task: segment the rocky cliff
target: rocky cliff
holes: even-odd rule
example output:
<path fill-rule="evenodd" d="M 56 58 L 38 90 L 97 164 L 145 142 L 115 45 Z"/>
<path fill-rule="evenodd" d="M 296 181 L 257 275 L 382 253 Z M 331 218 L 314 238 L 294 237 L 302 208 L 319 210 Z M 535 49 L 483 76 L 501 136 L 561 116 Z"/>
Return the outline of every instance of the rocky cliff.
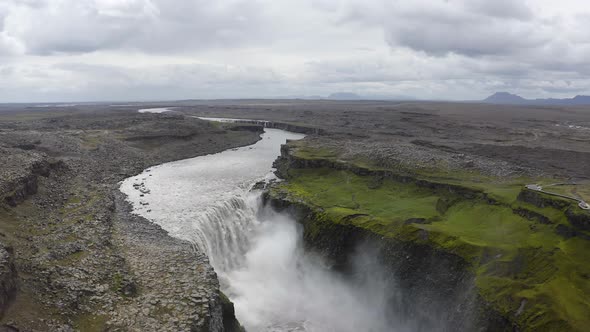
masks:
<path fill-rule="evenodd" d="M 392 306 L 393 310 L 401 310 L 411 319 L 432 322 L 426 328 L 442 327 L 446 330 L 553 330 L 560 331 L 583 330 L 588 323 L 590 284 L 586 261 L 590 252 L 590 242 L 584 226 L 589 215 L 568 201 L 528 191 L 523 187 L 528 179 L 499 180 L 455 171 L 451 174 L 431 170 L 413 173 L 370 165 L 370 161 L 344 160 L 336 154 L 310 147 L 304 141 L 289 143 L 283 147 L 281 156 L 275 164 L 278 175 L 287 180 L 272 187 L 265 197 L 276 208 L 292 210 L 303 224 L 306 244 L 333 259 L 334 267 L 347 271 L 352 254 L 359 246 L 367 243 L 376 249 L 375 254 L 399 285 L 402 305 Z M 568 290 L 572 286 L 579 291 Z"/>
<path fill-rule="evenodd" d="M 17 289 L 17 279 L 16 270 L 14 265 L 12 248 L 6 247 L 0 242 L 0 316 L 1 318 L 10 303 L 13 299 Z"/>
<path fill-rule="evenodd" d="M 37 193 L 38 181 L 38 176 L 48 176 L 50 171 L 51 166 L 46 157 L 42 154 L 16 148 L 4 148 L 0 146 L 0 162 L 4 165 L 0 170 L 1 174 L 0 181 L 0 197 L 4 203 L 14 206 L 23 201 L 29 196 Z"/>

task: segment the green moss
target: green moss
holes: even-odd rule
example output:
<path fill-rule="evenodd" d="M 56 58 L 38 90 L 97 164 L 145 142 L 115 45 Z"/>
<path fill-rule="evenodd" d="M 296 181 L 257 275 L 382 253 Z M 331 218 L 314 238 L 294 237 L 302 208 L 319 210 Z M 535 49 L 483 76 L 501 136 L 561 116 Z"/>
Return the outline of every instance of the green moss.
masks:
<path fill-rule="evenodd" d="M 427 219 L 437 216 L 436 205 L 438 197 L 426 190 L 419 188 L 414 185 L 396 183 L 391 180 L 384 180 L 379 188 L 371 189 L 373 179 L 369 177 L 361 177 L 346 171 L 334 171 L 327 169 L 302 169 L 292 171 L 293 178 L 288 185 L 287 191 L 299 199 L 310 202 L 317 206 L 330 210 L 336 215 L 345 216 L 349 214 L 370 214 L 375 217 L 380 218 L 387 223 L 402 223 L 409 218 L 422 218 Z"/>
<path fill-rule="evenodd" d="M 119 273 L 115 273 L 113 276 L 113 278 L 111 284 L 111 290 L 113 290 L 115 292 L 119 292 L 121 289 L 123 285 L 123 276 Z"/>
<path fill-rule="evenodd" d="M 556 224 L 567 223 L 563 210 L 553 207 L 541 208 L 516 200 L 525 183 L 535 183 L 527 179 L 500 180 L 477 176 L 471 173 L 462 180 L 460 172 L 445 180 L 438 174 L 428 177 L 424 174 L 415 177 L 416 181 L 427 179 L 432 183 L 457 185 L 483 194 L 470 197 L 434 186 L 429 189 L 412 181 L 400 182 L 388 178 L 377 181 L 374 176 L 360 176 L 348 171 L 328 169 L 291 169 L 289 180 L 272 188 L 271 195 L 308 205 L 316 212 L 317 218 L 306 230 L 312 237 L 317 236 L 331 224 L 348 224 L 363 228 L 384 236 L 404 241 L 416 241 L 460 256 L 470 263 L 476 278 L 476 286 L 481 296 L 506 317 L 515 321 L 527 331 L 554 330 L 560 331 L 585 330 L 590 324 L 590 241 L 578 238 L 564 239 L 555 232 Z M 545 224 L 518 213 L 518 209 L 533 212 L 551 221 Z M 328 151 L 304 151 L 307 157 L 332 156 Z M 420 236 L 420 232 L 427 232 L 428 237 Z"/>
<path fill-rule="evenodd" d="M 339 155 L 335 151 L 325 148 L 313 148 L 305 146 L 301 146 L 296 149 L 296 154 L 299 158 L 306 159 L 334 159 Z M 292 144 L 297 144 L 296 142 Z"/>
<path fill-rule="evenodd" d="M 464 201 L 455 205 L 448 210 L 443 222 L 422 226 L 427 230 L 447 234 L 459 238 L 465 242 L 476 246 L 506 249 L 523 246 L 540 247 L 554 247 L 559 239 L 555 235 L 552 228 L 546 225 L 535 225 L 535 230 L 531 229 L 531 222 L 513 213 L 510 207 L 494 205 L 490 205 L 480 201 Z"/>
<path fill-rule="evenodd" d="M 64 266 L 71 266 L 75 263 L 80 261 L 86 257 L 90 254 L 86 251 L 80 251 L 75 253 L 74 253 L 58 261 L 57 264 Z"/>
<path fill-rule="evenodd" d="M 104 135 L 105 134 L 101 131 L 87 131 L 81 136 L 82 142 L 81 146 L 87 149 L 95 149 L 101 144 L 102 140 L 102 135 Z"/>
<path fill-rule="evenodd" d="M 104 315 L 85 314 L 78 317 L 75 322 L 76 327 L 80 331 L 97 332 L 101 332 L 106 330 L 106 324 L 108 320 L 108 317 Z"/>
<path fill-rule="evenodd" d="M 70 197 L 64 206 L 59 210 L 63 218 L 63 222 L 67 222 L 71 223 L 81 221 L 92 221 L 94 218 L 94 213 L 95 213 L 91 207 L 96 204 L 104 197 L 98 193 L 94 191 L 90 191 L 83 195 L 81 194 Z"/>

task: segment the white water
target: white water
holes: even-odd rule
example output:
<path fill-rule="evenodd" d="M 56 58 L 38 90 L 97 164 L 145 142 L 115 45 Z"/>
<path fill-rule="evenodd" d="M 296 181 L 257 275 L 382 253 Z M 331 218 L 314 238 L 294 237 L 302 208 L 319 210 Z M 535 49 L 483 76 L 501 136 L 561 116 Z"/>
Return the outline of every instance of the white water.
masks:
<path fill-rule="evenodd" d="M 224 291 L 234 303 L 237 317 L 248 331 L 311 331 L 315 332 L 336 331 L 406 331 L 405 327 L 391 328 L 391 322 L 396 317 L 386 317 L 386 294 L 391 294 L 383 275 L 367 257 L 358 260 L 365 266 L 358 269 L 356 281 L 345 280 L 325 267 L 321 259 L 303 251 L 301 231 L 298 225 L 291 217 L 260 206 L 260 192 L 250 192 L 249 188 L 260 179 L 272 178 L 271 166 L 286 139 L 301 139 L 303 135 L 267 128 L 260 141 L 252 146 L 234 149 L 220 153 L 165 164 L 151 168 L 142 173 L 123 182 L 121 188 L 135 208 L 135 212 L 160 225 L 173 236 L 191 241 L 208 254 L 211 263 L 218 274 Z"/>

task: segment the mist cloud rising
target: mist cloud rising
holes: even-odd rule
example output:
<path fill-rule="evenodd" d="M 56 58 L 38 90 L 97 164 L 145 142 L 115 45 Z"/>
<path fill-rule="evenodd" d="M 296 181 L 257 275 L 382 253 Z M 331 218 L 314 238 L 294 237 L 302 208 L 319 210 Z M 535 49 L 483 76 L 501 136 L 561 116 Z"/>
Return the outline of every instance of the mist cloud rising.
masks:
<path fill-rule="evenodd" d="M 590 93 L 590 34 L 590 10 L 583 0 L 550 1 L 546 0 L 495 1 L 479 0 L 348 0 L 256 1 L 234 0 L 215 1 L 191 0 L 3 0 L 0 4 L 0 102 L 19 101 L 96 100 L 268 97 L 329 94 L 336 91 L 349 91 L 371 97 L 395 98 L 401 96 L 441 99 L 479 99 L 497 90 L 507 90 L 533 97 L 561 97 L 579 93 Z"/>

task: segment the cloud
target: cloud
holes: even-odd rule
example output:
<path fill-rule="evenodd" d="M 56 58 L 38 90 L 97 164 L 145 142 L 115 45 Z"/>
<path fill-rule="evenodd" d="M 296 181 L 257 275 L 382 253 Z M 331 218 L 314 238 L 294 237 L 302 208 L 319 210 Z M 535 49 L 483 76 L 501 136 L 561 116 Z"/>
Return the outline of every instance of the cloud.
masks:
<path fill-rule="evenodd" d="M 3 32 L 0 32 L 0 56 L 7 55 L 14 55 L 23 53 L 24 49 L 23 45 L 19 43 L 19 41 L 9 36 Z"/>
<path fill-rule="evenodd" d="M 5 21 L 8 14 L 8 11 L 6 7 L 0 4 L 0 56 L 16 54 L 20 50 L 20 46 L 17 40 L 13 39 L 11 36 L 6 33 L 5 28 Z"/>
<path fill-rule="evenodd" d="M 252 96 L 268 96 L 268 90 L 277 93 L 283 92 L 275 87 L 284 84 L 282 76 L 263 67 L 227 66 L 203 64 L 163 65 L 152 65 L 131 67 L 107 65 L 95 65 L 83 63 L 60 63 L 43 65 L 0 65 L 0 101 L 27 95 L 35 101 L 63 101 L 64 96 L 69 100 L 81 101 L 112 100 L 179 99 L 198 98 L 229 98 L 235 96 L 246 98 Z"/>
<path fill-rule="evenodd" d="M 0 0 L 0 101 L 64 99 L 84 100 L 115 99 L 262 97 L 293 95 L 325 95 L 339 91 L 351 91 L 360 94 L 380 97 L 406 95 L 432 99 L 480 99 L 497 90 L 507 90 L 533 97 L 563 97 L 570 93 L 590 93 L 590 34 L 590 10 L 585 10 L 585 0 L 562 0 L 558 3 L 550 0 L 325 0 L 218 0 Z"/>
<path fill-rule="evenodd" d="M 533 16 L 533 10 L 522 1 L 498 0 L 493 1 L 481 0 L 400 0 L 396 1 L 383 1 L 378 5 L 359 5 L 355 2 L 351 2 L 344 14 L 347 20 L 356 20 L 380 25 L 383 29 L 388 43 L 393 47 L 407 47 L 414 50 L 440 56 L 451 53 L 473 56 L 504 54 L 510 54 L 520 50 L 541 47 L 551 40 L 551 26 Z"/>
<path fill-rule="evenodd" d="M 225 1 L 215 2 L 200 0 L 77 0 L 42 0 L 22 2 L 12 0 L 4 30 L 21 40 L 29 54 L 48 55 L 58 53 L 83 53 L 111 49 L 133 49 L 161 53 L 168 53 L 181 50 L 201 49 L 211 47 L 225 47 L 229 48 L 253 42 L 264 34 L 262 26 L 266 20 L 260 15 L 265 11 L 256 1 Z"/>
<path fill-rule="evenodd" d="M 529 7 L 525 1 L 503 0 L 496 0 L 492 1 L 486 0 L 470 0 L 465 2 L 466 9 L 482 15 L 506 19 L 528 20 L 533 19 L 534 15 L 533 10 Z"/>

